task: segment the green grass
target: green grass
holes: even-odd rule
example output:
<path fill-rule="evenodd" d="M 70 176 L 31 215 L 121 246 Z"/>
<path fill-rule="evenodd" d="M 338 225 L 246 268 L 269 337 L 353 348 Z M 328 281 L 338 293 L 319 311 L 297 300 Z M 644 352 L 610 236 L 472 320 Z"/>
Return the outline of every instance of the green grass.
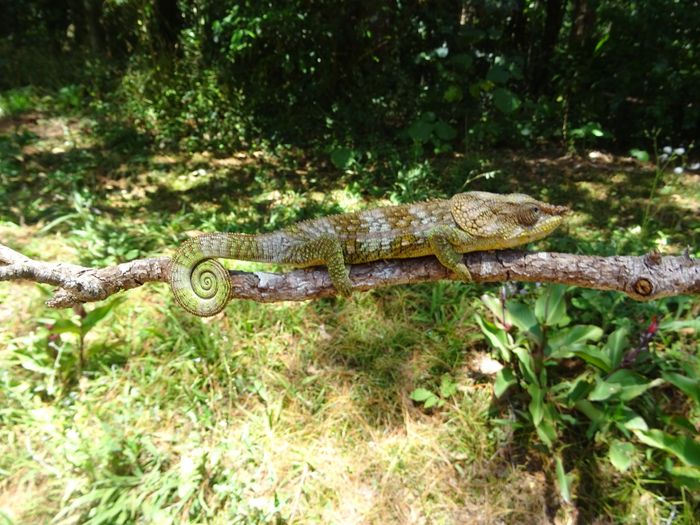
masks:
<path fill-rule="evenodd" d="M 149 285 L 126 293 L 126 300 L 86 336 L 86 361 L 79 371 L 77 336 L 50 330 L 57 319 L 77 318 L 72 311 L 51 311 L 42 306 L 48 289 L 25 283 L 0 283 L 0 522 L 18 523 L 545 523 L 549 522 L 646 523 L 694 523 L 698 500 L 640 468 L 619 474 L 606 461 L 604 447 L 577 437 L 563 437 L 568 471 L 574 474 L 573 505 L 560 501 L 551 455 L 528 436 L 493 419 L 492 373 L 478 366 L 489 350 L 473 318 L 487 313 L 479 298 L 487 286 L 439 283 L 378 290 L 346 299 L 264 305 L 233 301 L 222 316 L 202 321 L 177 309 L 165 285 Z M 425 190 L 431 196 L 460 190 L 464 166 L 501 170 L 495 180 L 480 180 L 472 189 L 521 190 L 575 206 L 570 225 L 540 247 L 587 253 L 637 253 L 654 246 L 668 253 L 699 245 L 697 174 L 671 178 L 651 207 L 657 235 L 646 237 L 636 230 L 654 175 L 651 169 L 619 160 L 604 166 L 568 157 L 544 164 L 531 157 L 494 153 L 476 161 L 455 157 L 417 168 L 408 163 L 396 179 L 369 165 L 342 173 L 291 153 L 249 152 L 225 158 L 155 151 L 126 128 L 102 135 L 89 115 L 79 116 L 34 101 L 31 120 L 16 112 L 3 120 L 0 148 L 0 240 L 30 256 L 99 266 L 172 251 L 187 230 L 263 231 L 305 218 L 368 204 L 368 194 L 401 201 Z M 638 304 L 611 293 L 579 292 L 570 313 L 610 330 L 623 318 L 639 333 L 654 314 L 692 318 L 700 313 L 697 299 L 682 308 L 673 302 Z M 656 342 L 655 351 L 697 354 L 697 332 L 685 330 Z M 409 397 L 418 387 L 436 392 L 445 377 L 457 387 L 439 408 L 427 409 Z M 513 407 L 505 407 L 500 416 L 514 420 Z M 697 408 L 684 409 L 697 425 Z"/>

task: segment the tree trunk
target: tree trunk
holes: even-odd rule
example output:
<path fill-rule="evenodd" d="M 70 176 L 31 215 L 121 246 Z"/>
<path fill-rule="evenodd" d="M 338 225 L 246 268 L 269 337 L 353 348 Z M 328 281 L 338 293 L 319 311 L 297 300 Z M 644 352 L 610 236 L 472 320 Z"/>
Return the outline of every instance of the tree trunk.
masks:
<path fill-rule="evenodd" d="M 85 13 L 85 20 L 87 32 L 91 50 L 96 55 L 102 55 L 104 50 L 104 36 L 100 20 L 102 8 L 102 0 L 83 0 L 83 4 Z"/>
<path fill-rule="evenodd" d="M 537 61 L 534 65 L 533 90 L 534 94 L 539 94 L 544 90 L 544 86 L 550 79 L 552 67 L 551 62 L 559 37 L 563 21 L 566 3 L 565 0 L 547 0 L 545 8 L 546 15 L 542 38 L 540 42 L 539 51 L 537 55 Z"/>

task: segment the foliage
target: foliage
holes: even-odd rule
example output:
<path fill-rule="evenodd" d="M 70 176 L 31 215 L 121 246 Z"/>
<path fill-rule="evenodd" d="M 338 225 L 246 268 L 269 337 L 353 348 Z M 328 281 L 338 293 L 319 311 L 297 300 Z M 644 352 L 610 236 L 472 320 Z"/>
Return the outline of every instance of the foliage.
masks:
<path fill-rule="evenodd" d="M 500 144 L 526 145 L 554 139 L 572 145 L 636 145 L 646 142 L 646 130 L 657 129 L 663 139 L 686 145 L 698 135 L 700 68 L 697 63 L 700 17 L 691 0 L 627 2 L 555 1 L 538 3 L 468 2 L 461 4 L 396 4 L 316 2 L 312 5 L 297 1 L 279 5 L 249 1 L 197 0 L 50 2 L 9 2 L 6 21 L 0 28 L 0 89 L 31 84 L 52 87 L 85 85 L 93 103 L 102 106 L 107 117 L 131 123 L 164 145 L 193 150 L 205 147 L 219 152 L 249 141 L 318 146 L 321 150 L 341 144 L 364 148 L 380 139 L 400 151 L 422 147 L 426 156 L 449 151 L 467 151 Z"/>
<path fill-rule="evenodd" d="M 700 328 L 698 320 L 679 321 L 689 303 L 681 301 L 675 313 L 670 311 L 659 322 L 655 317 L 636 345 L 630 342 L 631 323 L 625 323 L 605 336 L 603 329 L 594 325 L 573 324 L 566 305 L 566 287 L 558 285 L 539 289 L 532 306 L 517 300 L 485 294 L 481 299 L 491 313 L 492 320 L 476 315 L 479 327 L 504 366 L 496 375 L 494 389 L 497 398 L 508 398 L 517 415 L 516 427 L 526 435 L 534 431 L 537 441 L 550 450 L 563 450 L 568 441 L 583 435 L 600 447 L 608 447 L 608 459 L 621 473 L 633 468 L 643 470 L 650 479 L 668 477 L 676 485 L 693 492 L 700 487 L 700 444 L 695 440 L 697 419 L 700 414 L 700 371 L 696 357 L 681 351 L 658 353 L 649 344 L 654 337 L 670 338 L 684 327 Z M 691 417 L 684 415 L 689 405 Z M 562 468 L 558 459 L 557 476 Z"/>

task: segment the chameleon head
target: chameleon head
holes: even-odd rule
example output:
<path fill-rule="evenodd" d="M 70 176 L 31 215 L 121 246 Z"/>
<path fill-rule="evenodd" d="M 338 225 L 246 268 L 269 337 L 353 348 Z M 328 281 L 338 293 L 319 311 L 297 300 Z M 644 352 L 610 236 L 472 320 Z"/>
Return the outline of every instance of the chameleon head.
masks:
<path fill-rule="evenodd" d="M 550 205 L 523 194 L 509 194 L 503 195 L 484 192 L 469 192 L 456 195 L 452 198 L 452 216 L 459 227 L 475 239 L 476 243 L 484 245 L 484 249 L 500 249 L 513 247 L 543 238 L 548 235 L 562 223 L 569 210 L 566 206 Z"/>

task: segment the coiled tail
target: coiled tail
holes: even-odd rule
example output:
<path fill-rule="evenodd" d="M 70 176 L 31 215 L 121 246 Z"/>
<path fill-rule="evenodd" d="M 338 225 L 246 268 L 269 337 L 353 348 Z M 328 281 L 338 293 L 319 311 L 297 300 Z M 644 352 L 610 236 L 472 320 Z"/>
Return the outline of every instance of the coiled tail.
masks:
<path fill-rule="evenodd" d="M 170 286 L 178 304 L 192 314 L 203 317 L 213 316 L 222 311 L 230 299 L 232 287 L 229 272 L 215 258 L 229 258 L 250 261 L 271 261 L 268 235 L 251 235 L 231 233 L 216 233 L 202 235 L 187 241 L 180 247 L 171 261 L 170 272 Z"/>

